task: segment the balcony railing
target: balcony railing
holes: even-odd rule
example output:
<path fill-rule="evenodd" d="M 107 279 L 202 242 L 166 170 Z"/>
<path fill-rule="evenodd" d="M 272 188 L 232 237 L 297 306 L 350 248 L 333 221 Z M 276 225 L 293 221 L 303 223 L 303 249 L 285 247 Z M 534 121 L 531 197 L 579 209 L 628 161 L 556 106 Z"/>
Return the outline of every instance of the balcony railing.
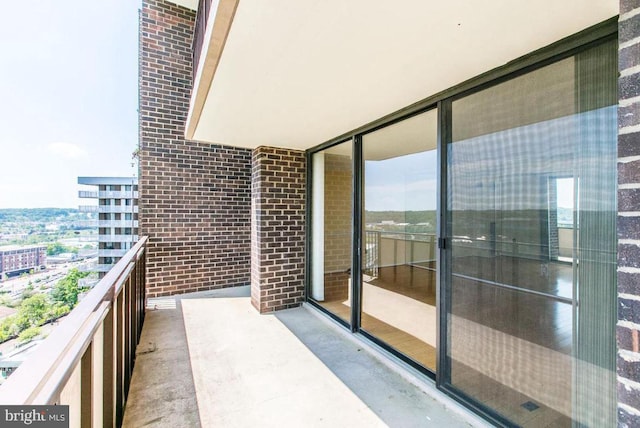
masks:
<path fill-rule="evenodd" d="M 99 205 L 96 210 L 100 213 L 138 213 L 138 205 L 134 205 L 133 208 L 129 205 Z"/>
<path fill-rule="evenodd" d="M 134 191 L 133 194 L 131 190 L 126 191 L 101 191 L 96 195 L 101 199 L 105 199 L 109 198 L 118 199 L 129 199 L 133 198 L 136 199 L 138 198 L 138 191 Z"/>
<path fill-rule="evenodd" d="M 138 240 L 138 235 L 128 235 L 124 234 L 120 235 L 113 235 L 109 234 L 111 235 L 99 235 L 98 238 L 98 242 L 133 242 L 137 242 Z"/>
<path fill-rule="evenodd" d="M 9 378 L 0 388 L 0 402 L 4 405 L 70 405 L 70 426 L 94 426 L 113 427 L 121 425 L 124 406 L 127 396 L 133 367 L 135 352 L 143 324 L 145 303 L 145 237 L 127 253 L 60 324 L 39 347 Z"/>
<path fill-rule="evenodd" d="M 98 196 L 98 192 L 94 191 L 82 191 L 82 190 L 78 192 L 79 199 L 80 198 L 97 198 Z"/>
<path fill-rule="evenodd" d="M 201 52 L 203 48 L 208 18 L 211 6 L 211 0 L 199 0 L 199 2 L 195 25 L 194 36 L 192 44 L 192 68 L 194 81 L 197 74 Z"/>
<path fill-rule="evenodd" d="M 138 220 L 99 220 L 97 224 L 98 227 L 138 227 Z"/>
<path fill-rule="evenodd" d="M 435 234 L 431 233 L 411 233 L 387 231 L 365 230 L 365 257 L 364 270 L 365 274 L 372 276 L 378 276 L 379 267 L 396 266 L 404 264 L 422 266 L 427 266 L 436 259 L 436 249 L 437 239 Z"/>

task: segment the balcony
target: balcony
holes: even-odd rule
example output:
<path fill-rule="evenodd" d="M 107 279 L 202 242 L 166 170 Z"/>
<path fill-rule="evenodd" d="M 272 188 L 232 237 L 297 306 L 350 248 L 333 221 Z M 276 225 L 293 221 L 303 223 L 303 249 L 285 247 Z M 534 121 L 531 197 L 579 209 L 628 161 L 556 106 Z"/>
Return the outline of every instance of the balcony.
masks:
<path fill-rule="evenodd" d="M 126 253 L 129 250 L 123 249 L 99 249 L 98 252 L 99 257 L 123 257 Z"/>
<path fill-rule="evenodd" d="M 0 402 L 6 405 L 70 405 L 70 426 L 120 426 L 123 417 L 124 405 L 127 398 L 137 345 L 144 318 L 145 284 L 145 247 L 147 239 L 143 238 L 91 291 L 0 388 Z"/>
<path fill-rule="evenodd" d="M 132 197 L 137 200 L 138 196 L 138 191 L 133 192 L 129 190 L 130 191 L 99 191 L 97 196 L 101 199 L 131 199 Z"/>
<path fill-rule="evenodd" d="M 90 271 L 95 272 L 108 272 L 116 265 L 114 264 L 97 264 L 95 265 L 90 270 Z"/>
<path fill-rule="evenodd" d="M 138 235 L 99 235 L 98 238 L 98 242 L 136 242 L 138 239 Z"/>
<path fill-rule="evenodd" d="M 249 286 L 165 298 L 149 299 L 123 427 L 138 427 L 153 423 L 165 426 L 316 426 L 424 426 L 469 427 L 468 421 L 477 426 L 487 426 L 462 410 L 451 412 L 447 408 L 457 406 L 438 393 L 430 382 L 405 373 L 406 379 L 379 349 L 347 334 L 313 309 L 305 306 L 269 315 L 259 315 L 250 304 Z"/>
<path fill-rule="evenodd" d="M 133 222 L 133 227 L 138 227 L 138 220 L 99 220 L 97 226 L 100 227 L 118 227 L 122 228 L 131 227 Z"/>
<path fill-rule="evenodd" d="M 138 213 L 138 205 L 131 206 L 123 205 L 100 205 L 97 207 L 97 212 L 102 213 Z M 91 212 L 96 212 L 95 210 Z"/>
<path fill-rule="evenodd" d="M 81 198 L 92 198 L 94 199 L 98 197 L 98 193 L 95 191 L 79 191 L 78 193 L 78 197 Z"/>
<path fill-rule="evenodd" d="M 435 426 L 462 427 L 487 425 L 437 392 L 431 382 L 416 376 L 406 366 L 402 371 L 379 347 L 348 334 L 315 310 L 307 306 L 262 316 L 251 306 L 248 286 L 152 299 L 145 304 L 145 237 L 105 276 L 30 358 L 0 388 L 0 401 L 4 404 L 54 404 L 70 406 L 70 426 L 136 427 L 157 424 L 164 426 L 262 426 L 267 420 L 271 426 L 305 426 L 320 422 L 329 426 L 423 426 L 426 419 Z"/>

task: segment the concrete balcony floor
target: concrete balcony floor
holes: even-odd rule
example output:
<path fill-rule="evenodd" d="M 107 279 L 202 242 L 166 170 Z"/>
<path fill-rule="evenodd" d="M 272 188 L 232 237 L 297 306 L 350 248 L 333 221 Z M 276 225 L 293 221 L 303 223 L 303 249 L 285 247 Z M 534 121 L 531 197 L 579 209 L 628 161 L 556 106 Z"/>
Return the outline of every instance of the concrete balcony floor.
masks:
<path fill-rule="evenodd" d="M 316 427 L 381 427 L 463 427 L 488 425 L 437 391 L 431 382 L 406 369 L 402 369 L 374 346 L 344 331 L 315 310 L 305 306 L 268 315 L 259 315 L 249 302 L 249 286 L 150 300 L 143 329 L 124 418 L 124 427 L 256 427 Z"/>

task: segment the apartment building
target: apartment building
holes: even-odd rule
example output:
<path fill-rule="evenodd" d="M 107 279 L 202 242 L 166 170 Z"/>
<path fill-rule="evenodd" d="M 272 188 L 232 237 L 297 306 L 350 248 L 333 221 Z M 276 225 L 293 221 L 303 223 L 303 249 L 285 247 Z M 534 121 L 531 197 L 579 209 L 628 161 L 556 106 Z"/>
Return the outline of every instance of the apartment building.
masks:
<path fill-rule="evenodd" d="M 158 296 L 249 284 L 255 309 L 264 314 L 308 303 L 347 330 L 365 337 L 435 383 L 441 392 L 496 424 L 530 426 L 636 426 L 640 424 L 640 350 L 637 339 L 640 328 L 640 164 L 640 5 L 634 0 L 441 2 L 260 2 L 229 0 L 142 0 L 140 40 L 140 231 L 147 237 L 147 295 Z"/>
<path fill-rule="evenodd" d="M 33 270 L 38 270 L 46 268 L 46 246 L 40 245 L 34 245 L 30 246 L 6 246 L 0 247 L 0 280 L 4 279 L 8 276 L 16 275 Z"/>
<path fill-rule="evenodd" d="M 102 278 L 138 240 L 138 182 L 136 177 L 78 177 L 78 184 L 95 188 L 97 190 L 79 190 L 79 197 L 97 200 L 97 205 L 80 206 L 80 212 L 98 212 L 98 261 L 95 270 Z"/>

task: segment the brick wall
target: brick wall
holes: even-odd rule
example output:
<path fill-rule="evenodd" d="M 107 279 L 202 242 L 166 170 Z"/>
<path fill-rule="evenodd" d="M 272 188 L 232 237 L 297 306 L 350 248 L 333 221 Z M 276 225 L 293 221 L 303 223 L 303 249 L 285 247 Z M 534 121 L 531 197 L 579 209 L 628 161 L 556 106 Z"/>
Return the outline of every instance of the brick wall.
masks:
<path fill-rule="evenodd" d="M 325 154 L 324 193 L 324 266 L 325 270 L 324 287 L 324 295 L 325 301 L 342 301 L 347 299 L 350 275 L 348 271 L 351 267 L 352 219 L 352 187 L 353 183 L 352 160 L 350 156 L 334 154 Z"/>
<path fill-rule="evenodd" d="M 303 152 L 269 147 L 259 147 L 253 151 L 252 157 L 251 220 L 251 303 L 262 313 L 285 309 L 298 306 L 304 299 L 305 224 L 305 188 L 306 160 Z"/>
<path fill-rule="evenodd" d="M 249 284 L 250 279 L 250 204 L 251 154 L 249 150 L 232 148 L 184 140 L 184 130 L 191 89 L 191 45 L 195 16 L 195 12 L 162 0 L 143 0 L 140 27 L 140 139 L 139 222 L 141 235 L 150 236 L 147 251 L 147 288 L 149 297 Z"/>
<path fill-rule="evenodd" d="M 324 224 L 325 240 L 325 272 L 345 271 L 351 267 L 352 217 L 352 160 L 350 156 L 331 154 L 325 154 Z"/>
<path fill-rule="evenodd" d="M 620 5 L 619 32 L 619 98 L 618 121 L 619 130 L 618 149 L 618 212 L 618 320 L 617 332 L 618 354 L 617 363 L 618 385 L 618 426 L 623 427 L 640 426 L 640 0 L 621 0 Z"/>

